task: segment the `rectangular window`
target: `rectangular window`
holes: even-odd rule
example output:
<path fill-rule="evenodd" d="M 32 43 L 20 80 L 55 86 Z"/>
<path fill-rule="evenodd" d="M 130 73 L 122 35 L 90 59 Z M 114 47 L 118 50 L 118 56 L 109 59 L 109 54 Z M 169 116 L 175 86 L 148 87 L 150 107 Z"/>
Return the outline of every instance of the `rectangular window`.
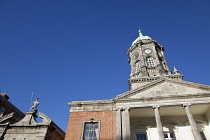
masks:
<path fill-rule="evenodd" d="M 141 69 L 141 65 L 139 61 L 136 63 L 136 72 L 139 72 Z"/>
<path fill-rule="evenodd" d="M 147 135 L 145 134 L 136 134 L 136 140 L 147 140 Z"/>
<path fill-rule="evenodd" d="M 147 59 L 146 57 L 147 66 L 150 67 L 154 67 L 155 65 L 154 61 L 152 57 L 148 57 Z"/>
<path fill-rule="evenodd" d="M 99 122 L 84 122 L 83 136 L 82 140 L 99 140 Z"/>
<path fill-rule="evenodd" d="M 5 108 L 4 107 L 0 107 L 0 117 L 2 117 L 5 111 Z"/>

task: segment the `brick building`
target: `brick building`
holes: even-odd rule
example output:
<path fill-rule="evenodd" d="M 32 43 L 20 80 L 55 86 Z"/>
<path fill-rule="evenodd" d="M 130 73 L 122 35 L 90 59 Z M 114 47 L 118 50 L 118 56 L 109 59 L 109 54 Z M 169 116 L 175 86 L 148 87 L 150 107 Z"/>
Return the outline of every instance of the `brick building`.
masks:
<path fill-rule="evenodd" d="M 164 54 L 164 47 L 148 36 L 144 36 L 139 30 L 139 35 L 128 50 L 129 62 L 131 69 L 129 84 L 129 91 L 116 96 L 115 98 L 108 100 L 86 101 L 74 101 L 69 103 L 70 109 L 70 115 L 65 140 L 176 140 L 210 140 L 210 86 L 189 82 L 183 80 L 183 75 L 179 74 L 177 69 L 175 67 L 173 74 L 169 69 Z"/>
<path fill-rule="evenodd" d="M 33 112 L 27 112 L 25 117 L 17 123 L 11 124 L 10 123 L 0 124 L 0 139 L 9 140 L 64 140 L 65 133 L 48 117 L 39 111 L 38 116 L 37 115 Z M 41 122 L 37 122 L 36 120 L 39 116 L 42 120 Z"/>
<path fill-rule="evenodd" d="M 32 106 L 33 111 L 31 113 L 30 111 L 25 114 L 21 112 L 18 108 L 8 101 L 9 97 L 5 94 L 1 94 L 0 99 L 1 116 L 0 119 L 0 140 L 64 140 L 65 133 L 48 117 L 42 113 L 38 111 L 36 107 L 37 107 L 39 103 L 38 100 L 34 101 L 34 106 Z M 41 121 L 39 122 L 37 121 L 38 117 Z"/>
<path fill-rule="evenodd" d="M 3 123 L 8 122 L 12 124 L 13 123 L 15 123 L 22 119 L 25 115 L 23 112 L 18 109 L 18 108 L 8 101 L 9 99 L 9 95 L 8 97 L 7 93 L 1 93 L 0 96 L 0 124 Z"/>

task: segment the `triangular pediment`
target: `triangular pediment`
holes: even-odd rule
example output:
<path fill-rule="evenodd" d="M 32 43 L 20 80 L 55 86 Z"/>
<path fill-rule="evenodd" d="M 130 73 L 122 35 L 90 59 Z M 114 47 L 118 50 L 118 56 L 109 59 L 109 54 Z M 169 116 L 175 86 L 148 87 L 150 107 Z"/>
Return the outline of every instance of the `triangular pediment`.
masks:
<path fill-rule="evenodd" d="M 164 97 L 168 97 L 183 96 L 198 95 L 198 96 L 206 94 L 210 95 L 210 86 L 203 85 L 190 82 L 173 80 L 172 80 L 164 78 L 157 80 L 147 84 L 138 88 L 124 93 L 117 96 L 115 99 L 134 99 L 147 98 Z"/>

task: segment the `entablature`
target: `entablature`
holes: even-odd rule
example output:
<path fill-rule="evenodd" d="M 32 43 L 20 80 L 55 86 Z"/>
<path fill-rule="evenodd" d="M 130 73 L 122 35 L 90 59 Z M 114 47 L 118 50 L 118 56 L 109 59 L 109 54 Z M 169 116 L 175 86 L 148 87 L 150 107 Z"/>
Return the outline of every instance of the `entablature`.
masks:
<path fill-rule="evenodd" d="M 191 105 L 206 104 L 210 104 L 210 93 L 206 93 L 199 96 L 192 95 L 186 96 L 168 97 L 161 98 L 161 97 L 148 98 L 136 99 L 122 100 L 124 99 L 116 100 L 115 99 L 116 104 L 116 108 L 122 108 L 126 107 L 131 108 L 135 108 L 150 107 L 157 106 L 157 105 L 161 107 L 168 106 L 182 106 L 183 104 L 190 103 Z"/>
<path fill-rule="evenodd" d="M 86 111 L 84 112 L 93 111 L 110 111 L 115 109 L 115 105 L 114 100 L 97 100 L 93 101 L 75 101 L 67 104 L 70 106 L 70 112 L 82 112 Z"/>

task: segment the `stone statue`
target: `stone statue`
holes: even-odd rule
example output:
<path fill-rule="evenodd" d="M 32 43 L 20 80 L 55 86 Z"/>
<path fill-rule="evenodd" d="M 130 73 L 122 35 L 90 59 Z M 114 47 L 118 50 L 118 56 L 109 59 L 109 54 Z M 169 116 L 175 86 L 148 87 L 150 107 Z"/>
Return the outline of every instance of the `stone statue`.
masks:
<path fill-rule="evenodd" d="M 37 111 L 37 107 L 39 104 L 38 99 L 40 98 L 36 98 L 36 101 L 32 101 L 34 104 L 30 109 L 29 111 L 34 110 L 32 111 Z"/>
<path fill-rule="evenodd" d="M 174 67 L 174 72 L 175 74 L 179 74 L 177 69 Z"/>

